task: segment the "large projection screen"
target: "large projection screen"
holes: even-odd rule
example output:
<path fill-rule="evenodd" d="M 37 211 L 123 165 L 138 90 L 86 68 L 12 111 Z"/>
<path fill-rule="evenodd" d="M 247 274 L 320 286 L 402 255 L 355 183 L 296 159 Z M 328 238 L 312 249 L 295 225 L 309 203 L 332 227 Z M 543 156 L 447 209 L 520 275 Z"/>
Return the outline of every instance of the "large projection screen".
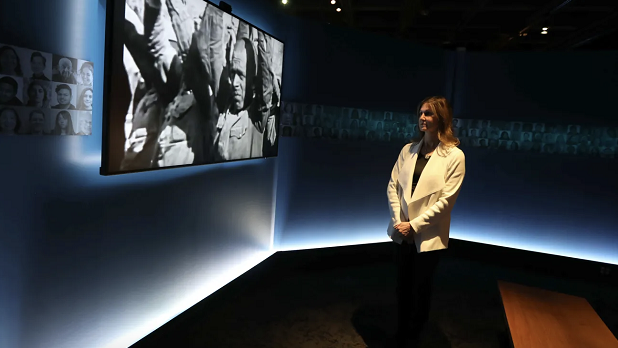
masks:
<path fill-rule="evenodd" d="M 106 49 L 106 74 L 104 101 L 103 147 L 101 174 L 108 175 L 276 156 L 278 152 L 278 133 L 284 46 L 283 42 L 209 2 L 200 0 L 113 0 L 108 11 Z"/>

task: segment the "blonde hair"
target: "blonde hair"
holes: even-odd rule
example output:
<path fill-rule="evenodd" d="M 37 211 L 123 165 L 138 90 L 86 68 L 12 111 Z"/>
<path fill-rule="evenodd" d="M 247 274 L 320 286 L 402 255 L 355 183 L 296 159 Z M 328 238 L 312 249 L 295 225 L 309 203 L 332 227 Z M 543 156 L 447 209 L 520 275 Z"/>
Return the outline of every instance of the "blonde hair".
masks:
<path fill-rule="evenodd" d="M 443 146 L 449 148 L 457 146 L 460 144 L 459 139 L 454 135 L 452 125 L 453 115 L 452 108 L 446 98 L 441 96 L 432 96 L 424 99 L 420 102 L 416 110 L 417 117 L 420 113 L 420 110 L 424 104 L 428 104 L 433 113 L 438 116 L 438 138 Z M 416 143 L 420 142 L 424 136 L 424 132 L 420 132 L 411 142 Z"/>

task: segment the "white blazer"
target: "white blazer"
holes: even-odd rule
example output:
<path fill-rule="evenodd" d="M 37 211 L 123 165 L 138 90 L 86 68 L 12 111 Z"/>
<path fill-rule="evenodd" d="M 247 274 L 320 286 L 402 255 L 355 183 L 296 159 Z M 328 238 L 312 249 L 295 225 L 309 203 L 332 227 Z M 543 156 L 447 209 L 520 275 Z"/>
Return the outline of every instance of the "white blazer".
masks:
<path fill-rule="evenodd" d="M 419 150 L 423 143 L 423 139 L 419 142 L 405 145 L 401 151 L 398 159 L 393 168 L 387 190 L 391 219 L 387 231 L 389 237 L 395 242 L 401 244 L 404 236 L 393 227 L 403 221 L 409 221 L 412 228 L 411 232 L 413 236 L 418 252 L 423 252 L 448 248 L 451 212 L 458 196 L 465 174 L 465 157 L 463 151 L 456 147 L 447 147 L 440 143 L 425 166 L 416 187 L 415 192 L 411 192 L 413 176 Z"/>

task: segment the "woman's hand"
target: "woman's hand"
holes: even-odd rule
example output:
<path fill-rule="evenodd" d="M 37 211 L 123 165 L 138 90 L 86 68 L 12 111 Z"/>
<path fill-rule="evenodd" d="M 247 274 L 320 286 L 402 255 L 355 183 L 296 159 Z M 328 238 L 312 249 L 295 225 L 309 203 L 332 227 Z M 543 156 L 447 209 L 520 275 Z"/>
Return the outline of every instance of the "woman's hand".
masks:
<path fill-rule="evenodd" d="M 409 235 L 411 230 L 411 226 L 409 222 L 402 222 L 394 226 L 395 229 L 399 231 L 402 235 L 407 237 Z"/>

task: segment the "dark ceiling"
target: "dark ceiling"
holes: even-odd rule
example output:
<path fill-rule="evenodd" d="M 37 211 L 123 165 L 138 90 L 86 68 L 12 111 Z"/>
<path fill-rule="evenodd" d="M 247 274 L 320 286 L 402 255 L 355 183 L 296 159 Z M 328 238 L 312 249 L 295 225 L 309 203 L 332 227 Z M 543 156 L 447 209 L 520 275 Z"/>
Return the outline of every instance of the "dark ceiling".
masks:
<path fill-rule="evenodd" d="M 289 0 L 285 6 L 278 0 L 276 0 L 286 13 L 307 19 L 383 34 L 434 46 L 449 48 L 464 47 L 468 50 L 481 51 L 538 50 L 618 50 L 618 0 L 481 0 L 336 0 L 336 4 L 331 4 L 331 0 Z M 542 27 L 548 27 L 547 34 L 541 34 Z M 335 11 L 338 6 L 342 12 Z"/>

